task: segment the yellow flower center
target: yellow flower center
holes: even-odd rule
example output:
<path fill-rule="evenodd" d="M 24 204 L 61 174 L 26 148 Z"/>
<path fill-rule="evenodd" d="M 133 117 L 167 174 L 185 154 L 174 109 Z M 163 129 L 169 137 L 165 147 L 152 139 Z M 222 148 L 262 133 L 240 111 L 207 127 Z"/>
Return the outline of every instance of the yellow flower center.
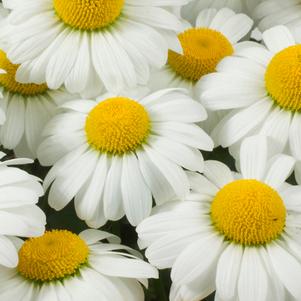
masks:
<path fill-rule="evenodd" d="M 192 28 L 178 35 L 183 51 L 183 55 L 170 50 L 169 49 L 168 62 L 169 66 L 179 75 L 185 79 L 192 81 L 197 81 L 204 75 L 214 72 L 218 63 L 225 57 L 231 55 L 234 50 L 231 43 L 229 41 L 224 35 L 217 31 L 206 28 Z"/>
<path fill-rule="evenodd" d="M 22 84 L 16 81 L 15 78 L 16 72 L 19 66 L 20 65 L 15 65 L 10 62 L 7 57 L 5 53 L 1 50 L 0 51 L 0 69 L 2 69 L 6 71 L 6 73 L 2 74 L 0 74 L 0 86 L 4 87 L 6 90 L 12 93 L 16 93 L 20 94 L 24 96 L 31 96 L 44 93 L 48 90 L 48 88 L 46 84 L 37 85 L 35 84 Z"/>
<path fill-rule="evenodd" d="M 211 206 L 211 219 L 217 230 L 225 236 L 229 240 L 244 245 L 249 245 L 253 246 L 267 243 L 277 238 L 282 232 L 285 226 L 286 214 L 286 209 L 282 200 L 277 192 L 269 186 L 256 180 L 237 180 L 223 187 L 216 195 Z"/>
<path fill-rule="evenodd" d="M 19 252 L 19 259 L 18 270 L 21 275 L 29 280 L 47 282 L 45 281 L 59 280 L 75 274 L 83 264 L 87 263 L 88 253 L 89 252 L 88 247 L 84 241 L 78 236 L 66 230 L 55 230 L 50 232 L 46 232 L 42 237 L 32 238 L 24 242 Z"/>
<path fill-rule="evenodd" d="M 108 99 L 98 104 L 89 114 L 86 120 L 85 130 L 88 142 L 91 146 L 100 151 L 116 155 L 121 155 L 127 152 L 133 151 L 139 147 L 146 139 L 150 130 L 150 120 L 148 114 L 143 106 L 135 101 L 128 98 L 120 97 Z"/>
<path fill-rule="evenodd" d="M 94 30 L 103 28 L 111 24 L 120 16 L 125 0 L 53 0 L 53 4 L 57 15 L 64 23 L 72 27 L 77 29 L 88 30 Z"/>
<path fill-rule="evenodd" d="M 266 88 L 269 94 L 275 102 L 276 104 L 285 109 L 293 111 L 301 111 L 301 45 L 295 45 L 297 46 L 292 46 L 285 49 L 276 54 L 268 65 L 265 76 L 265 80 Z"/>

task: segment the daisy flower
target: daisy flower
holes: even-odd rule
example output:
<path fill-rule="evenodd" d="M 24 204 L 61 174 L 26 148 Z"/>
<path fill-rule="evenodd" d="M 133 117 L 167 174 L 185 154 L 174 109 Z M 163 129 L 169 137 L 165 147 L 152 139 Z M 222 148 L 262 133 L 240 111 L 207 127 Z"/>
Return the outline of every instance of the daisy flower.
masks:
<path fill-rule="evenodd" d="M 246 36 L 252 28 L 253 22 L 247 15 L 241 14 L 237 14 L 228 8 L 224 8 L 219 10 L 213 8 L 200 11 L 194 26 L 186 22 L 185 25 L 185 30 L 179 33 L 177 42 L 181 44 L 178 52 L 170 49 L 168 55 L 168 60 L 166 65 L 158 71 L 153 72 L 149 82 L 149 85 L 152 90 L 156 90 L 168 87 L 172 88 L 179 87 L 185 88 L 191 91 L 191 95 L 194 96 L 198 81 L 205 75 L 214 72 L 218 63 L 224 58 L 233 54 L 239 40 Z"/>
<path fill-rule="evenodd" d="M 301 100 L 301 79 L 299 75 L 301 71 L 299 59 L 301 52 L 301 46 L 297 44 L 289 30 L 283 26 L 277 26 L 262 33 L 266 47 L 256 43 L 248 42 L 242 43 L 236 51 L 235 55 L 229 58 L 225 58 L 217 67 L 217 72 L 203 77 L 200 83 L 201 99 L 203 104 L 211 110 L 231 110 L 216 127 L 212 134 L 217 143 L 225 147 L 240 143 L 244 137 L 258 133 L 268 136 L 275 145 L 275 151 L 282 152 L 290 146 L 291 154 L 297 159 L 301 158 L 300 154 Z"/>
<path fill-rule="evenodd" d="M 37 178 L 16 167 L 10 167 L 10 165 L 15 165 L 32 163 L 32 160 L 24 159 L 15 159 L 3 161 L 3 158 L 7 155 L 0 151 L 0 226 L 0 264 L 9 268 L 16 267 L 18 260 L 17 251 L 13 243 L 15 238 L 13 236 L 29 237 L 41 235 L 44 231 L 45 228 L 46 218 L 42 210 L 35 205 L 38 201 L 39 197 L 43 195 L 43 189 Z"/>
<path fill-rule="evenodd" d="M 138 84 L 144 84 L 148 81 L 150 67 L 159 68 L 165 64 L 167 57 L 168 47 L 165 36 L 173 35 L 178 30 L 182 30 L 182 24 L 176 16 L 162 7 L 173 5 L 185 5 L 189 0 L 85 0 L 81 1 L 59 0 L 37 0 L 15 1 L 5 0 L 4 5 L 12 11 L 8 19 L 11 24 L 2 30 L 1 38 L 10 42 L 6 52 L 13 63 L 22 64 L 17 73 L 17 78 L 21 81 L 28 81 L 38 84 L 46 82 L 51 89 L 58 89 L 63 83 L 70 92 L 81 92 L 90 89 L 90 86 L 105 87 L 108 91 L 119 92 L 125 87 L 134 87 Z"/>
<path fill-rule="evenodd" d="M 98 227 L 105 223 L 107 219 L 118 220 L 125 214 L 132 225 L 136 225 L 144 218 L 149 215 L 152 207 L 152 195 L 158 204 L 170 200 L 176 195 L 181 199 L 189 192 L 189 185 L 187 177 L 182 167 L 190 170 L 203 171 L 203 158 L 199 149 L 210 151 L 213 147 L 213 143 L 210 137 L 200 128 L 193 123 L 206 119 L 206 112 L 201 104 L 191 99 L 184 90 L 176 89 L 164 89 L 149 95 L 135 95 L 129 92 L 119 95 L 106 94 L 96 100 L 80 100 L 66 103 L 61 107 L 65 110 L 59 114 L 46 126 L 44 134 L 45 138 L 38 150 L 38 157 L 42 165 L 54 165 L 48 174 L 44 182 L 46 190 L 52 183 L 49 194 L 49 205 L 59 211 L 75 197 L 75 206 L 78 216 L 85 221 L 92 227 Z"/>
<path fill-rule="evenodd" d="M 177 51 L 169 50 L 167 64 L 158 71 L 154 71 L 150 78 L 149 84 L 150 89 L 155 91 L 159 89 L 181 87 L 189 90 L 192 97 L 195 98 L 198 93 L 198 83 L 202 76 L 215 71 L 217 65 L 224 57 L 232 55 L 236 46 L 238 41 L 248 34 L 254 22 L 247 16 L 243 14 L 235 14 L 232 10 L 225 8 L 219 10 L 212 8 L 203 10 L 199 13 L 194 27 L 186 21 L 186 30 L 178 34 L 178 41 L 180 49 Z M 212 112 L 208 111 L 208 118 L 199 125 L 207 132 L 211 132 L 213 128 L 220 120 L 224 115 L 220 112 Z"/>
<path fill-rule="evenodd" d="M 40 143 L 41 133 L 44 126 L 53 114 L 56 106 L 74 97 L 68 93 L 62 88 L 56 91 L 50 90 L 46 84 L 23 84 L 14 79 L 18 66 L 11 63 L 4 52 L 0 49 L 0 107 L 6 116 L 5 124 L 0 126 L 0 143 L 7 149 L 14 149 L 19 156 L 26 156 L 36 158 L 36 152 L 38 144 Z M 3 114 L 0 113 L 0 122 L 3 121 Z"/>
<path fill-rule="evenodd" d="M 157 270 L 139 258 L 137 252 L 119 244 L 120 240 L 116 237 L 108 233 L 95 230 L 86 230 L 77 235 L 65 230 L 53 230 L 46 233 L 42 236 L 25 241 L 19 240 L 15 242 L 19 249 L 19 265 L 14 269 L 0 268 L 1 275 L 0 280 L 0 301 L 10 300 L 19 301 L 77 301 L 84 300 L 95 301 L 99 300 L 134 301 L 144 301 L 144 292 L 140 283 L 147 286 L 147 278 L 158 278 Z M 100 242 L 105 239 L 109 240 L 111 243 Z"/>
<path fill-rule="evenodd" d="M 261 30 L 266 30 L 274 26 L 279 25 L 284 25 L 289 28 L 291 32 L 292 32 L 300 43 L 301 39 L 301 35 L 300 37 L 301 29 L 301 0 L 288 0 L 284 1 L 278 0 L 269 0 L 267 1 L 261 1 L 254 11 L 254 15 L 256 19 L 258 19 L 259 23 L 258 25 Z"/>
<path fill-rule="evenodd" d="M 238 13 L 242 11 L 244 6 L 243 5 L 243 1 L 245 0 L 192 0 L 186 5 L 181 8 L 181 14 L 184 19 L 188 20 L 192 23 L 194 23 L 197 18 L 198 13 L 202 10 L 209 8 L 221 9 L 222 8 L 227 7 L 233 10 Z"/>
<path fill-rule="evenodd" d="M 278 301 L 301 300 L 301 289 L 299 281 L 301 276 L 300 207 L 301 187 L 290 185 L 284 182 L 293 169 L 294 161 L 292 157 L 283 154 L 269 159 L 267 151 L 267 139 L 263 136 L 254 136 L 248 138 L 242 143 L 240 173 L 234 173 L 225 165 L 216 161 L 206 161 L 204 174 L 189 173 L 191 184 L 191 193 L 185 201 L 170 203 L 165 207 L 157 208 L 153 216 L 147 218 L 137 228 L 141 247 L 148 247 L 145 254 L 151 263 L 159 268 L 172 268 L 171 275 L 173 283 L 170 295 L 172 301 L 190 301 L 201 300 L 216 290 L 216 300 L 261 301 Z"/>

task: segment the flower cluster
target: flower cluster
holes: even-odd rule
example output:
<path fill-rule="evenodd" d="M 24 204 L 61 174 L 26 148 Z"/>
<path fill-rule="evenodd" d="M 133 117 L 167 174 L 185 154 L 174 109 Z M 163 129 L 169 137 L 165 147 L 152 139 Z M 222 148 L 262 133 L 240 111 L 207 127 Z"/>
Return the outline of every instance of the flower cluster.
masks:
<path fill-rule="evenodd" d="M 301 0 L 1 0 L 0 9 L 0 301 L 99 301 L 196 301 L 207 300 L 224 301 L 301 301 L 301 142 Z"/>

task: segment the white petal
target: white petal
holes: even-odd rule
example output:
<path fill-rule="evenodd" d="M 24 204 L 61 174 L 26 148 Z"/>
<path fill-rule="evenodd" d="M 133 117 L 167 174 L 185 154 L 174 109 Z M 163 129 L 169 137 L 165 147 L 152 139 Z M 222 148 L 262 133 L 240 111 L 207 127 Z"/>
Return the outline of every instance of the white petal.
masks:
<path fill-rule="evenodd" d="M 156 136 L 149 136 L 148 143 L 153 146 L 151 147 L 163 156 L 186 169 L 194 171 L 203 172 L 203 158 L 201 153 L 197 150 L 188 147 L 184 145 L 162 137 Z"/>
<path fill-rule="evenodd" d="M 165 177 L 170 184 L 174 190 L 176 195 L 181 199 L 185 198 L 189 191 L 189 184 L 187 176 L 182 168 L 168 160 L 163 157 L 149 146 L 145 145 L 144 149 L 151 160 L 157 167 Z"/>
<path fill-rule="evenodd" d="M 197 17 L 196 22 L 196 27 L 207 27 L 207 28 L 211 27 L 210 24 L 215 16 L 217 12 L 217 10 L 213 8 L 209 8 L 201 11 Z"/>
<path fill-rule="evenodd" d="M 188 123 L 198 122 L 207 119 L 207 114 L 203 106 L 199 103 L 184 95 L 183 94 L 182 99 L 176 99 L 172 102 L 168 102 L 151 106 L 148 110 L 148 112 L 151 116 L 151 120 L 154 122 L 161 122 L 172 121 Z M 186 108 L 183 111 L 183 105 Z"/>
<path fill-rule="evenodd" d="M 273 104 L 267 99 L 263 99 L 255 102 L 253 105 L 236 113 L 233 112 L 233 117 L 230 117 L 232 112 L 228 115 L 222 119 L 221 123 L 223 123 L 222 128 L 217 132 L 218 138 L 217 142 L 223 146 L 223 147 L 227 147 L 237 142 L 244 137 L 249 133 L 266 118 L 271 109 Z"/>
<path fill-rule="evenodd" d="M 282 152 L 288 140 L 290 124 L 291 124 L 292 113 L 289 111 L 278 108 L 280 107 L 275 107 L 270 113 L 263 124 L 261 130 L 260 129 L 260 134 L 265 135 L 271 137 L 274 141 L 278 152 Z"/>
<path fill-rule="evenodd" d="M 261 180 L 263 177 L 266 169 L 267 153 L 267 139 L 263 136 L 254 136 L 245 139 L 242 143 L 240 151 L 240 164 L 242 176 L 246 179 L 254 179 Z"/>
<path fill-rule="evenodd" d="M 293 118 L 289 131 L 289 140 L 290 148 L 292 152 L 292 154 L 296 159 L 301 160 L 301 114 L 297 113 L 295 114 L 294 114 Z"/>
<path fill-rule="evenodd" d="M 108 172 L 104 190 L 103 200 L 104 204 L 104 213 L 106 217 L 111 220 L 117 220 L 121 218 L 124 214 L 123 206 L 122 201 L 121 184 L 122 166 L 122 159 L 117 156 L 113 156 L 110 168 Z"/>
<path fill-rule="evenodd" d="M 300 262 L 295 258 L 288 252 L 278 245 L 274 243 L 267 246 L 267 249 L 275 272 L 280 280 L 290 293 L 297 300 L 301 300 L 301 292 L 300 283 L 299 279 L 301 279 L 301 267 Z"/>
<path fill-rule="evenodd" d="M 94 151 L 88 151 L 79 158 L 79 159 L 70 166 L 64 170 L 64 174 L 56 178 L 50 189 L 48 201 L 50 206 L 56 210 L 60 210 L 64 208 L 73 198 L 78 192 L 87 180 L 93 171 L 94 171 L 97 159 L 97 156 Z"/>
<path fill-rule="evenodd" d="M 261 301 L 265 301 L 268 293 L 268 281 L 267 274 L 265 270 L 258 251 L 256 248 L 250 248 L 246 247 L 242 259 L 240 273 L 238 283 L 238 294 L 240 300 L 248 301 L 252 301 L 256 300 Z"/>
<path fill-rule="evenodd" d="M 157 166 L 153 163 L 149 157 L 146 152 L 138 150 L 137 153 L 138 158 L 141 172 L 143 175 L 146 182 L 152 193 L 157 204 L 161 204 L 165 202 L 169 201 L 175 197 L 175 193 L 172 187 L 168 181 L 164 176 Z"/>
<path fill-rule="evenodd" d="M 210 24 L 209 28 L 216 29 L 214 30 L 220 31 L 220 29 L 231 17 L 235 16 L 235 12 L 231 9 L 227 7 L 225 7 L 218 10 L 215 16 Z"/>
<path fill-rule="evenodd" d="M 48 63 L 46 70 L 46 77 L 47 85 L 52 89 L 58 89 L 64 82 L 72 69 L 73 66 L 76 61 L 78 53 L 80 40 L 80 34 L 77 33 L 77 31 L 66 30 L 60 34 L 65 35 L 63 42 L 61 43 L 53 54 L 51 58 Z"/>
<path fill-rule="evenodd" d="M 201 275 L 206 273 L 216 261 L 218 257 L 222 250 L 223 242 L 221 238 L 215 235 L 211 235 L 204 238 L 205 239 L 200 239 L 189 245 L 179 256 L 176 260 L 172 268 L 171 275 L 172 280 L 178 285 L 186 284 L 192 281 Z M 210 252 L 207 251 L 210 250 Z M 206 258 L 206 260 L 203 259 Z"/>
<path fill-rule="evenodd" d="M 103 210 L 102 197 L 103 190 L 107 174 L 108 165 L 107 160 L 107 156 L 104 154 L 99 157 L 97 162 L 95 162 L 95 167 L 94 171 L 89 179 L 86 184 L 82 187 L 78 193 L 75 198 L 75 205 L 76 211 L 79 217 L 84 220 L 89 220 L 91 219 L 100 205 L 102 211 Z"/>
<path fill-rule="evenodd" d="M 210 161 L 205 161 L 204 175 L 218 187 L 221 188 L 234 180 L 231 170 L 224 164 L 220 162 L 216 161 L 214 161 L 208 160 Z"/>
<path fill-rule="evenodd" d="M 263 39 L 266 45 L 269 49 L 271 51 L 275 53 L 279 52 L 284 49 L 290 46 L 295 45 L 295 41 L 292 35 L 288 29 L 287 27 L 280 25 L 267 30 L 263 33 Z"/>
<path fill-rule="evenodd" d="M 136 21 L 141 22 L 148 25 L 166 29 L 176 31 L 180 31 L 183 29 L 180 20 L 176 16 L 164 9 L 158 7 L 154 7 L 150 6 L 146 10 L 145 7 L 131 6 L 126 6 L 124 10 L 125 16 Z"/>
<path fill-rule="evenodd" d="M 240 270 L 241 261 L 243 253 L 243 248 L 239 245 L 237 245 L 230 243 L 224 251 L 221 256 L 218 262 L 217 268 L 216 283 L 216 287 L 218 295 L 223 299 L 227 300 L 231 300 L 235 296 L 237 287 L 237 283 Z"/>
<path fill-rule="evenodd" d="M 94 269 L 103 274 L 110 276 L 130 278 L 157 278 L 158 274 L 157 270 L 149 264 L 141 260 L 135 259 L 130 259 L 115 255 L 111 254 L 113 255 L 108 255 L 94 256 L 90 260 L 90 264 Z"/>
<path fill-rule="evenodd" d="M 221 26 L 220 31 L 233 43 L 235 43 L 242 39 L 251 29 L 253 25 L 253 20 L 246 15 L 242 14 L 237 14 L 235 15 L 230 18 Z"/>
<path fill-rule="evenodd" d="M 124 210 L 129 221 L 132 225 L 136 225 L 140 223 L 143 219 L 150 215 L 151 210 L 152 206 L 152 197 L 149 189 L 146 185 L 140 170 L 139 166 L 138 161 L 134 154 L 126 154 L 123 158 L 122 174 L 121 181 L 121 187 L 123 199 Z"/>
<path fill-rule="evenodd" d="M 185 124 L 177 122 L 166 122 L 162 123 L 153 123 L 152 127 L 152 131 L 156 134 L 168 138 L 177 142 L 185 144 L 192 147 L 207 151 L 212 151 L 214 146 L 211 137 L 202 129 L 198 126 L 194 124 Z"/>
<path fill-rule="evenodd" d="M 218 190 L 217 186 L 216 186 L 205 177 L 204 176 L 197 173 L 191 172 L 187 172 L 188 177 L 191 185 L 191 189 L 196 192 L 203 194 L 205 194 L 211 196 L 215 196 L 218 191 Z"/>
<path fill-rule="evenodd" d="M 0 264 L 10 268 L 13 268 L 17 266 L 18 262 L 18 256 L 17 251 L 15 247 L 11 241 L 6 237 L 2 235 L 0 235 Z"/>
<path fill-rule="evenodd" d="M 264 182 L 273 187 L 276 189 L 280 187 L 283 184 L 293 171 L 295 163 L 295 159 L 293 157 L 285 155 L 279 155 L 273 158 L 272 159 L 272 163 L 271 161 L 269 169 L 267 172 Z"/>
<path fill-rule="evenodd" d="M 6 116 L 6 123 L 1 127 L 0 135 L 1 137 L 1 141 L 5 148 L 11 149 L 15 148 L 20 141 L 24 133 L 25 105 L 23 99 L 17 95 L 12 95 L 7 109 Z"/>
<path fill-rule="evenodd" d="M 120 243 L 121 241 L 118 237 L 110 233 L 98 230 L 92 229 L 88 229 L 83 231 L 78 235 L 89 245 L 94 244 L 102 240 L 107 239 L 109 242 L 114 243 Z"/>

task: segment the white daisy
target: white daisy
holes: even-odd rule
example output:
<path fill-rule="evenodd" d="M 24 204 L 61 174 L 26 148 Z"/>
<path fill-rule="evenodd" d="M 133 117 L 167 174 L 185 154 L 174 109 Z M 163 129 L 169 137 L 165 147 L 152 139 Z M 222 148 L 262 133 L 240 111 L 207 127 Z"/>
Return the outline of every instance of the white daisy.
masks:
<path fill-rule="evenodd" d="M 6 115 L 5 123 L 0 128 L 0 143 L 7 149 L 14 149 L 19 156 L 24 156 L 36 158 L 36 152 L 38 144 L 40 143 L 41 133 L 44 126 L 53 114 L 57 106 L 75 97 L 68 93 L 62 88 L 56 91 L 50 90 L 46 84 L 23 84 L 16 81 L 15 76 L 18 66 L 11 63 L 4 52 L 0 50 L 0 76 L 0 107 Z M 2 114 L 0 114 L 0 123 L 2 120 Z"/>
<path fill-rule="evenodd" d="M 212 8 L 203 10 L 199 13 L 194 27 L 186 22 L 185 25 L 186 29 L 178 35 L 178 42 L 180 42 L 180 47 L 179 51 L 169 50 L 168 61 L 164 67 L 157 71 L 152 72 L 148 86 L 154 91 L 159 89 L 180 87 L 188 89 L 194 99 L 198 93 L 198 81 L 205 75 L 215 71 L 217 65 L 224 57 L 232 55 L 239 40 L 246 36 L 253 25 L 253 21 L 247 16 L 243 14 L 235 14 L 232 10 L 225 8 L 219 10 Z M 223 115 L 221 112 L 209 112 L 208 119 L 200 125 L 208 132 L 218 123 Z"/>
<path fill-rule="evenodd" d="M 178 34 L 178 41 L 180 44 L 179 52 L 169 50 L 168 61 L 165 67 L 153 72 L 149 82 L 149 85 L 152 90 L 180 87 L 190 90 L 193 97 L 197 89 L 197 84 L 201 77 L 207 74 L 214 72 L 218 63 L 224 58 L 233 54 L 238 42 L 250 32 L 253 22 L 247 15 L 241 14 L 237 14 L 228 8 L 224 8 L 219 10 L 213 8 L 200 11 L 194 26 L 186 22 L 184 31 Z"/>
<path fill-rule="evenodd" d="M 287 26 L 294 35 L 298 42 L 301 42 L 301 0 L 269 0 L 267 1 L 262 1 L 256 8 L 254 12 L 254 16 L 259 22 L 258 26 L 262 30 L 266 30 L 274 26 L 279 25 L 283 25 Z"/>
<path fill-rule="evenodd" d="M 9 268 L 16 267 L 18 260 L 17 251 L 13 243 L 14 239 L 14 236 L 29 237 L 41 235 L 44 231 L 45 228 L 46 218 L 42 210 L 36 205 L 40 196 L 44 194 L 42 186 L 39 182 L 39 179 L 16 167 L 10 167 L 10 165 L 15 165 L 32 163 L 32 161 L 27 159 L 11 159 L 13 160 L 0 161 L 0 246 L 0 264 Z M 4 153 L 0 152 L 0 159 L 2 159 L 6 156 Z"/>
<path fill-rule="evenodd" d="M 172 5 L 184 5 L 190 0 L 86 0 L 80 1 L 58 0 L 34 0 L 14 1 L 6 0 L 3 5 L 13 10 L 9 17 L 10 26 L 5 27 L 1 34 L 2 40 L 10 41 L 7 53 L 13 63 L 22 64 L 17 73 L 17 77 L 19 81 L 38 83 L 46 82 L 50 88 L 57 89 L 64 83 L 69 92 L 81 92 L 96 87 L 100 88 L 104 85 L 107 90 L 118 93 L 125 87 L 134 87 L 138 84 L 144 84 L 148 81 L 150 67 L 160 68 L 166 63 L 168 47 L 164 37 L 175 34 L 175 32 L 182 29 L 182 24 L 176 16 L 162 7 Z"/>
<path fill-rule="evenodd" d="M 268 136 L 275 145 L 275 152 L 282 152 L 290 146 L 292 156 L 300 160 L 301 156 L 300 148 L 301 106 L 301 79 L 299 75 L 301 71 L 299 59 L 301 52 L 301 45 L 297 44 L 288 29 L 283 26 L 277 26 L 264 32 L 263 37 L 266 47 L 256 43 L 249 42 L 241 43 L 234 56 L 225 59 L 217 66 L 217 72 L 203 77 L 199 84 L 202 102 L 207 107 L 212 110 L 219 110 L 232 109 L 227 115 L 217 126 L 212 134 L 217 143 L 225 147 L 231 146 L 241 141 L 244 137 L 258 133 Z"/>
<path fill-rule="evenodd" d="M 75 206 L 78 216 L 85 221 L 92 227 L 98 227 L 105 223 L 107 219 L 118 220 L 125 214 L 132 225 L 136 225 L 151 212 L 152 204 L 152 195 L 158 204 L 172 199 L 176 195 L 181 199 L 189 192 L 189 185 L 187 177 L 182 167 L 190 170 L 203 171 L 203 158 L 199 149 L 210 151 L 213 147 L 213 143 L 210 137 L 200 128 L 193 123 L 206 119 L 206 112 L 200 104 L 189 97 L 184 90 L 176 89 L 167 89 L 159 91 L 147 96 L 135 96 L 129 93 L 117 96 L 110 94 L 105 94 L 96 101 L 82 100 L 67 103 L 62 106 L 65 110 L 56 116 L 45 128 L 45 138 L 38 150 L 38 157 L 42 165 L 54 165 L 47 176 L 44 183 L 46 189 L 52 184 L 49 194 L 49 204 L 57 210 L 62 210 L 75 196 Z"/>
<path fill-rule="evenodd" d="M 243 3 L 244 0 L 192 0 L 191 2 L 181 8 L 181 14 L 184 19 L 188 20 L 192 23 L 194 23 L 200 11 L 205 9 L 210 8 L 220 9 L 226 7 L 231 9 L 238 13 L 242 12 L 244 6 Z"/>
<path fill-rule="evenodd" d="M 157 270 L 139 258 L 140 254 L 129 248 L 119 244 L 120 240 L 116 237 L 108 233 L 95 230 L 86 230 L 77 235 L 65 230 L 55 230 L 46 233 L 40 237 L 31 239 L 24 242 L 20 240 L 15 241 L 19 248 L 19 265 L 14 269 L 0 268 L 0 301 L 6 301 L 10 300 L 19 301 L 80 301 L 84 300 L 93 301 L 130 301 L 143 301 L 145 296 L 140 282 L 147 287 L 147 278 L 158 278 Z M 104 243 L 99 241 L 108 239 L 111 243 Z"/>
<path fill-rule="evenodd" d="M 151 263 L 159 268 L 172 268 L 171 275 L 173 283 L 170 295 L 170 301 L 190 301 L 201 300 L 216 290 L 216 300 L 247 301 L 282 301 L 301 300 L 301 289 L 299 281 L 301 277 L 301 240 L 300 207 L 301 187 L 290 185 L 284 182 L 293 169 L 294 160 L 291 156 L 281 155 L 268 159 L 267 140 L 264 136 L 249 137 L 243 142 L 241 150 L 241 174 L 234 173 L 225 165 L 216 161 L 206 161 L 204 175 L 189 173 L 192 188 L 190 196 L 184 201 L 157 208 L 153 216 L 147 218 L 137 228 L 141 247 L 148 247 L 145 254 Z"/>

